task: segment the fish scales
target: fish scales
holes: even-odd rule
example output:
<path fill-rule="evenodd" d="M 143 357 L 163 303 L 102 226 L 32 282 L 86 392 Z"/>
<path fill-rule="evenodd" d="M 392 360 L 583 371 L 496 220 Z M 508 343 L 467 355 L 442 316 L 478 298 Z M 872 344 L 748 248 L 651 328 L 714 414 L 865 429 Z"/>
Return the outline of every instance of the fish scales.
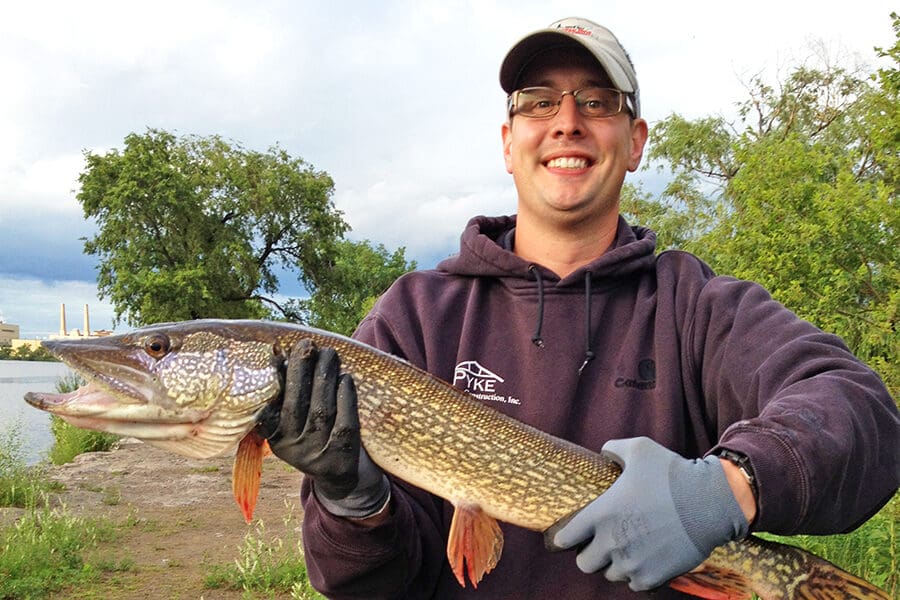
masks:
<path fill-rule="evenodd" d="M 228 451 L 240 442 L 234 480 L 240 475 L 247 490 L 259 486 L 258 467 L 237 469 L 237 465 L 261 465 L 262 452 L 246 450 L 262 440 L 253 434 L 256 415 L 281 389 L 280 365 L 287 351 L 303 337 L 337 350 L 344 371 L 352 375 L 357 385 L 362 442 L 373 460 L 389 473 L 450 501 L 470 519 L 472 505 L 499 520 L 537 531 L 547 530 L 603 493 L 621 473 L 619 466 L 600 455 L 512 419 L 408 363 L 343 336 L 296 325 L 259 321 L 202 320 L 155 325 L 123 335 L 87 340 L 47 341 L 46 346 L 91 382 L 70 395 L 27 393 L 26 400 L 34 406 L 62 416 L 77 426 L 134 436 L 186 456 L 208 457 Z M 671 587 L 704 598 L 750 598 L 751 590 L 766 600 L 829 599 L 888 600 L 889 595 L 870 584 L 801 549 L 752 537 L 717 548 L 699 568 L 668 583 Z M 497 564 L 503 537 L 486 544 L 487 556 L 448 545 L 448 555 L 458 580 L 462 581 L 462 555 L 473 583 Z M 246 516 L 252 512 L 256 492 L 249 500 L 236 486 L 236 496 Z M 503 536 L 493 519 L 492 535 Z"/>
<path fill-rule="evenodd" d="M 321 333 L 283 337 L 283 344 L 289 347 L 303 337 L 311 338 L 317 345 L 333 347 L 341 358 L 342 370 L 354 376 L 357 388 L 362 441 L 372 460 L 398 477 L 452 501 L 476 503 L 491 516 L 528 529 L 543 531 L 565 516 L 581 508 L 607 489 L 621 472 L 617 464 L 574 444 L 568 444 L 489 408 L 455 388 L 394 357 L 364 349 L 340 337 Z"/>

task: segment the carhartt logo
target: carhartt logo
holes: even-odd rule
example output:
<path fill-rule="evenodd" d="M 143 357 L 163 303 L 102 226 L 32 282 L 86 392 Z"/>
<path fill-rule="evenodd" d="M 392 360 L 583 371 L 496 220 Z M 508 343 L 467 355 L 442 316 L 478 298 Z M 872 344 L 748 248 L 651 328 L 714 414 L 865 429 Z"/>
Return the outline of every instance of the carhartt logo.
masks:
<path fill-rule="evenodd" d="M 655 389 L 656 385 L 656 369 L 655 362 L 651 359 L 644 359 L 639 362 L 637 372 L 638 378 L 630 378 L 620 377 L 616 379 L 614 383 L 615 387 L 625 387 L 643 390 Z"/>
<path fill-rule="evenodd" d="M 496 388 L 497 384 L 504 383 L 504 379 L 481 365 L 476 360 L 460 362 L 454 369 L 454 385 L 463 389 L 473 396 L 481 400 L 520 405 L 520 400 L 514 397 L 498 394 Z"/>

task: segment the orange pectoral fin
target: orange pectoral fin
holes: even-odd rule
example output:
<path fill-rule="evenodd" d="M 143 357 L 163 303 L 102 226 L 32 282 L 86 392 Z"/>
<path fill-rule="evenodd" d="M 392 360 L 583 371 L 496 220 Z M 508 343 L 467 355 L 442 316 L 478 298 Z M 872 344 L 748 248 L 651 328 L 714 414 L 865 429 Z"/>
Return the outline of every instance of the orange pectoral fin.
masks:
<path fill-rule="evenodd" d="M 267 441 L 252 429 L 241 441 L 238 447 L 233 466 L 232 481 L 232 488 L 234 497 L 247 523 L 251 522 L 259 491 L 263 458 L 271 453 Z"/>
<path fill-rule="evenodd" d="M 503 534 L 497 521 L 475 505 L 460 504 L 456 507 L 453 515 L 448 539 L 447 554 L 451 567 L 460 585 L 464 588 L 466 573 L 475 588 L 485 574 L 490 572 L 498 563 L 503 549 Z"/>
<path fill-rule="evenodd" d="M 701 565 L 698 569 L 678 577 L 669 582 L 669 587 L 694 596 L 708 600 L 749 600 L 753 596 L 749 581 L 735 573 Z"/>

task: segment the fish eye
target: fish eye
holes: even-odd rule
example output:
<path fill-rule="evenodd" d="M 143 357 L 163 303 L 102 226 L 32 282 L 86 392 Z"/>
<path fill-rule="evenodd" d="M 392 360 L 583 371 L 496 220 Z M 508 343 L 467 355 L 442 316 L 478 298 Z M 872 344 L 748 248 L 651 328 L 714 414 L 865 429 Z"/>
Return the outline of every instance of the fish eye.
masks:
<path fill-rule="evenodd" d="M 144 348 L 147 354 L 156 359 L 159 359 L 165 356 L 169 352 L 171 345 L 169 338 L 163 334 L 154 334 L 146 339 L 144 343 Z"/>

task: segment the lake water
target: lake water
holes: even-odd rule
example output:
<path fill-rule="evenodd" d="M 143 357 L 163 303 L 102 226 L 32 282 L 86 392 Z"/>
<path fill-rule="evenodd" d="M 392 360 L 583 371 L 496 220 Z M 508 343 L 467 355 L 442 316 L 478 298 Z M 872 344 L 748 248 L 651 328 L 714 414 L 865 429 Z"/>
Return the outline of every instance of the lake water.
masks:
<path fill-rule="evenodd" d="M 23 443 L 22 452 L 27 463 L 34 464 L 45 457 L 53 442 L 53 438 L 49 427 L 50 415 L 27 404 L 23 398 L 26 392 L 55 392 L 57 382 L 71 372 L 67 366 L 58 362 L 41 362 L 0 360 L 0 440 L 7 440 L 12 427 L 18 430 L 18 439 Z"/>

